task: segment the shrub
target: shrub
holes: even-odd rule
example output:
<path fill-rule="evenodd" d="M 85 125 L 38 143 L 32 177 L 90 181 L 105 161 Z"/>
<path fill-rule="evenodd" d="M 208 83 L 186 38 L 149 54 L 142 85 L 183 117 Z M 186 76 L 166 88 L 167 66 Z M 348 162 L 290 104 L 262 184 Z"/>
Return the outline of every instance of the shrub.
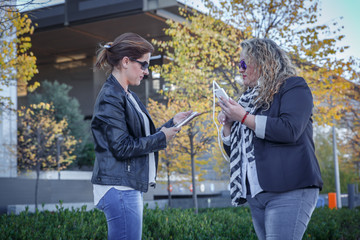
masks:
<path fill-rule="evenodd" d="M 170 209 L 162 210 L 158 208 L 153 210 L 149 209 L 145 207 L 144 212 L 143 235 L 143 240 L 178 239 L 184 240 L 189 239 L 257 239 L 256 235 L 253 228 L 250 211 L 247 207 L 227 208 L 201 209 L 199 214 L 195 215 L 193 209 Z M 49 211 L 30 213 L 27 211 L 23 212 L 18 215 L 2 215 L 0 218 L 0 230 L 1 234 L 0 239 L 107 239 L 107 228 L 105 216 L 102 212 L 96 209 L 86 211 L 86 205 L 79 209 L 66 210 L 60 205 L 55 212 Z M 331 210 L 327 208 L 317 208 L 314 213 L 303 239 L 346 239 L 348 240 L 360 238 L 360 209 L 350 210 L 345 208 L 337 210 Z"/>

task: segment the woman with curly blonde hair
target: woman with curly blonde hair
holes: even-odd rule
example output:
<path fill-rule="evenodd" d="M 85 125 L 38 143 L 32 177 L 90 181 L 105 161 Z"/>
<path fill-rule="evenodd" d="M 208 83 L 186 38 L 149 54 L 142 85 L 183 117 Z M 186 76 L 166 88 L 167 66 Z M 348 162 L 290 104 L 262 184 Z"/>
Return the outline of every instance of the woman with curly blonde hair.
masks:
<path fill-rule="evenodd" d="M 238 101 L 222 99 L 219 103 L 222 110 L 218 117 L 219 122 L 223 124 L 222 135 L 224 147 L 230 159 L 230 190 L 232 204 L 236 206 L 248 202 L 251 210 L 255 230 L 259 239 L 301 239 L 305 231 L 317 201 L 318 196 L 323 184 L 319 167 L 315 154 L 313 139 L 312 118 L 313 101 L 312 94 L 306 82 L 303 78 L 296 76 L 296 70 L 287 54 L 276 43 L 269 39 L 252 39 L 241 42 L 242 51 L 240 55 L 239 71 L 246 89 Z"/>

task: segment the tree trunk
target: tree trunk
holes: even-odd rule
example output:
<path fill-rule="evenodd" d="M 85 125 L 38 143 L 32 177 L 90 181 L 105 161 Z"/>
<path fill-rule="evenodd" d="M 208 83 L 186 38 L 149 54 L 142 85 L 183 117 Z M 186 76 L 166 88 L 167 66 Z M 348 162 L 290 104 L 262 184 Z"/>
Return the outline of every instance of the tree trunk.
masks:
<path fill-rule="evenodd" d="M 172 190 L 170 186 L 171 186 L 170 177 L 170 173 L 169 162 L 167 162 L 167 174 L 168 188 L 167 187 L 168 191 L 168 205 L 170 209 L 171 206 L 171 190 Z"/>
<path fill-rule="evenodd" d="M 190 137 L 190 141 L 191 155 L 191 164 L 192 180 L 193 198 L 195 213 L 196 214 L 198 214 L 198 205 L 196 192 L 196 188 L 195 171 L 195 166 L 194 153 L 193 155 L 194 148 L 193 137 Z"/>
<path fill-rule="evenodd" d="M 38 188 L 39 183 L 40 167 L 40 163 L 41 162 L 37 161 L 36 166 L 36 176 L 35 191 L 35 209 L 38 209 L 38 190 L 39 186 Z"/>
<path fill-rule="evenodd" d="M 37 140 L 38 146 L 36 158 L 36 175 L 37 175 L 35 187 L 35 209 L 38 209 L 38 192 L 39 178 L 41 166 L 40 160 L 41 148 L 41 129 L 39 126 L 37 129 Z"/>

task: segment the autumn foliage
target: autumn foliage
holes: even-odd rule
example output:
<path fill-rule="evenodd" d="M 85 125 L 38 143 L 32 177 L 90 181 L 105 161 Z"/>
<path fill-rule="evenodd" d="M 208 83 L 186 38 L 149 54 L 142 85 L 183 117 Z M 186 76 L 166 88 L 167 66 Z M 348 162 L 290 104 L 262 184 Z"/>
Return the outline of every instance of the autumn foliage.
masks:
<path fill-rule="evenodd" d="M 180 13 L 185 20 L 181 22 L 167 20 L 168 27 L 164 30 L 170 41 L 153 40 L 153 42 L 166 57 L 163 65 L 154 67 L 153 71 L 158 72 L 167 84 L 166 90 L 160 90 L 168 104 L 160 111 L 164 113 L 176 109 L 200 111 L 204 113 L 192 127 L 195 132 L 200 122 L 206 122 L 202 126 L 201 134 L 207 134 L 208 138 L 213 140 L 202 153 L 211 153 L 212 157 L 218 161 L 218 167 L 226 166 L 216 143 L 217 132 L 211 116 L 213 107 L 212 81 L 216 80 L 227 92 L 234 99 L 238 99 L 243 90 L 242 82 L 235 64 L 239 61 L 239 56 L 241 51 L 240 42 L 253 37 L 273 39 L 283 48 L 287 51 L 294 63 L 298 68 L 298 74 L 306 79 L 312 90 L 314 97 L 314 121 L 321 125 L 332 125 L 335 121 L 340 125 L 349 113 L 354 89 L 352 82 L 356 80 L 356 63 L 354 58 L 346 59 L 336 58 L 336 54 L 349 48 L 338 44 L 344 36 L 340 34 L 342 28 L 335 21 L 333 25 L 338 27 L 333 32 L 328 24 L 319 24 L 317 20 L 319 13 L 319 1 L 313 1 L 271 0 L 267 1 L 255 0 L 221 0 L 216 2 L 208 0 L 204 0 L 209 12 L 204 14 L 192 10 L 180 9 Z M 186 149 L 181 147 L 189 141 L 185 139 L 174 143 L 176 149 L 185 153 Z M 151 107 L 155 116 L 159 115 L 155 108 L 156 103 L 152 102 Z M 171 161 L 176 162 L 178 155 L 172 155 Z"/>
<path fill-rule="evenodd" d="M 40 84 L 37 82 L 27 88 L 27 84 L 38 71 L 36 64 L 36 58 L 30 50 L 31 46 L 31 40 L 30 36 L 34 33 L 34 27 L 31 21 L 26 14 L 22 14 L 12 7 L 4 7 L 0 9 L 1 18 L 0 27 L 0 91 L 2 91 L 4 86 L 9 86 L 12 81 L 16 81 L 18 86 L 18 95 L 21 96 L 26 94 L 27 90 L 32 91 L 36 89 Z M 0 103 L 7 108 L 11 107 L 12 103 L 9 98 L 0 95 Z"/>
<path fill-rule="evenodd" d="M 41 103 L 37 104 L 33 104 L 28 107 L 22 106 L 18 113 L 18 169 L 33 170 L 38 171 L 43 170 L 56 169 L 59 163 L 59 170 L 66 168 L 76 157 L 73 153 L 74 147 L 77 142 L 74 137 L 68 134 L 67 121 L 65 118 L 57 122 L 55 119 L 54 110 L 51 104 L 45 103 Z M 59 158 L 57 163 L 57 142 L 58 138 L 61 138 L 61 150 Z"/>

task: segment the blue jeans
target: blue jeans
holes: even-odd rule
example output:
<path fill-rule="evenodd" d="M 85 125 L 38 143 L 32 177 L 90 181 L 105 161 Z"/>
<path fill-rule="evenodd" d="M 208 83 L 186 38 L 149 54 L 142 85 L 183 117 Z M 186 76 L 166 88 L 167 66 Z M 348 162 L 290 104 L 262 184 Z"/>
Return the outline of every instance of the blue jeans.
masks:
<path fill-rule="evenodd" d="M 108 239 L 111 240 L 119 239 L 128 240 L 140 240 L 142 235 L 143 202 L 142 195 L 140 191 L 135 190 L 131 190 L 121 191 L 114 188 L 111 188 L 101 199 L 96 207 L 104 212 L 107 220 L 108 232 Z"/>
<path fill-rule="evenodd" d="M 259 240 L 278 240 L 282 239 L 287 240 L 301 240 L 309 222 L 316 205 L 319 192 L 319 188 L 305 188 L 281 193 L 265 192 L 259 193 L 253 198 L 247 195 L 247 200 L 249 204 L 252 216 L 254 227 Z"/>

